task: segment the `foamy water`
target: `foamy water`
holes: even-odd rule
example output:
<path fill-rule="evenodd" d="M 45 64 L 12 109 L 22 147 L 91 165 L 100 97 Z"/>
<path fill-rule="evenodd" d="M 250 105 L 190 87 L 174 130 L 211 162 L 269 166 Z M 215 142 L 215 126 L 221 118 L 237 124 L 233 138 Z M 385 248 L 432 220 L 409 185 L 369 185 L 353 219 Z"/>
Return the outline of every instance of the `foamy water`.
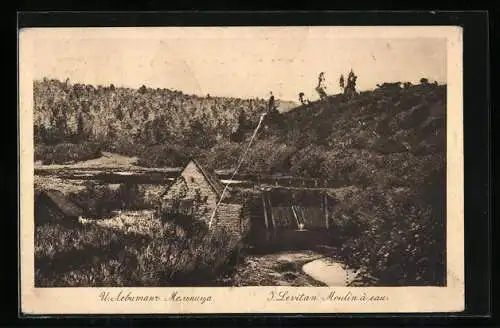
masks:
<path fill-rule="evenodd" d="M 345 266 L 339 263 L 327 258 L 321 258 L 305 264 L 302 268 L 304 272 L 314 279 L 318 281 L 322 282 L 329 286 L 346 286 L 355 279 L 358 273 L 345 267 Z"/>

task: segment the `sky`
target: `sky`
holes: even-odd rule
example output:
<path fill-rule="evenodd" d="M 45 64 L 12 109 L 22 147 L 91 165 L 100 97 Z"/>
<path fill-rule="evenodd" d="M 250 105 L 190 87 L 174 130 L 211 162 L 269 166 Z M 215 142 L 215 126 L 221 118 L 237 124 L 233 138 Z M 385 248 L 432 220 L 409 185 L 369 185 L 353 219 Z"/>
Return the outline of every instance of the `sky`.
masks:
<path fill-rule="evenodd" d="M 318 98 L 314 90 L 319 72 L 325 72 L 328 94 L 340 93 L 338 82 L 341 73 L 346 77 L 351 69 L 357 74 L 357 89 L 366 90 L 375 88 L 377 83 L 402 81 L 416 83 L 423 77 L 446 84 L 447 72 L 447 40 L 442 35 L 426 31 L 385 30 L 315 27 L 258 28 L 254 27 L 188 28 L 172 28 L 112 29 L 36 29 L 32 35 L 34 56 L 33 60 L 34 78 L 39 79 L 45 77 L 63 80 L 69 79 L 71 83 L 81 83 L 122 86 L 137 88 L 142 85 L 180 90 L 188 94 L 241 97 L 246 98 L 267 98 L 271 90 L 278 99 L 298 101 L 298 92 L 303 92 L 311 101 Z"/>

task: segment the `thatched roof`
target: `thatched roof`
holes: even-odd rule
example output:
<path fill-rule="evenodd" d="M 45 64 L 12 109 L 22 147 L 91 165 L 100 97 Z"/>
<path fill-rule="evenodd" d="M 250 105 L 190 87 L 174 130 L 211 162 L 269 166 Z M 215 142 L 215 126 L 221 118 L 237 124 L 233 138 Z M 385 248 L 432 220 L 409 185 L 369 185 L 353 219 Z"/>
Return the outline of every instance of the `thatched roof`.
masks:
<path fill-rule="evenodd" d="M 80 207 L 69 200 L 65 195 L 60 192 L 56 190 L 46 190 L 40 192 L 39 197 L 44 197 L 49 200 L 65 215 L 71 217 L 77 217 L 83 215 L 83 211 Z"/>
<path fill-rule="evenodd" d="M 195 164 L 202 173 L 203 175 L 214 191 L 218 196 L 220 198 L 225 187 L 217 176 L 215 172 L 215 171 L 208 169 L 201 165 L 197 160 L 193 159 L 191 161 Z"/>

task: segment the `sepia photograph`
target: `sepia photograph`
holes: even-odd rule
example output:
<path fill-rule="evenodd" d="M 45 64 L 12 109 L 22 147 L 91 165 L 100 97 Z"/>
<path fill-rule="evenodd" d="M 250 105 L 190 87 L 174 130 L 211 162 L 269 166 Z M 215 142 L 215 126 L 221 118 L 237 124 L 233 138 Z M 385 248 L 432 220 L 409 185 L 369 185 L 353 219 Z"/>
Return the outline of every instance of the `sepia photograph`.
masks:
<path fill-rule="evenodd" d="M 161 27 L 155 28 L 63 28 L 25 29 L 20 32 L 21 209 L 21 292 L 29 313 L 224 312 L 280 312 L 336 312 L 461 310 L 464 302 L 462 179 L 461 29 L 451 27 Z M 61 298 L 80 297 L 82 304 L 68 304 Z"/>

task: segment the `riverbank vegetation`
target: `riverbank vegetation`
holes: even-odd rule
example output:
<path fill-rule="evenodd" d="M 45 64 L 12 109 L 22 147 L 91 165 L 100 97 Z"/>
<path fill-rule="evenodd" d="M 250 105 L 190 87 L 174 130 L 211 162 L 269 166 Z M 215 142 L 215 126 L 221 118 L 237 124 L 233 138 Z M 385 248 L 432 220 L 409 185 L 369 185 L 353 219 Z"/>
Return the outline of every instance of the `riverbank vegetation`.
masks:
<path fill-rule="evenodd" d="M 157 230 L 158 224 L 146 233 L 128 232 L 123 227 L 107 228 L 93 224 L 80 224 L 70 227 L 54 223 L 49 223 L 37 226 L 35 233 L 35 286 L 40 287 L 113 287 L 126 286 L 130 287 L 157 286 L 202 285 L 215 276 L 219 269 L 232 259 L 231 255 L 236 244 L 225 231 L 219 230 L 211 234 L 199 231 L 194 234 L 188 234 L 179 227 L 169 222 L 163 222 Z"/>
<path fill-rule="evenodd" d="M 333 227 L 336 249 L 330 254 L 354 269 L 359 269 L 369 274 L 361 277 L 361 281 L 353 282 L 361 285 L 380 286 L 442 286 L 446 284 L 446 227 L 443 218 L 445 214 L 445 200 L 442 192 L 444 181 L 437 176 L 433 183 L 423 186 L 416 192 L 408 188 L 395 188 L 391 189 L 369 188 L 361 191 L 344 202 L 335 210 L 337 220 Z"/>

